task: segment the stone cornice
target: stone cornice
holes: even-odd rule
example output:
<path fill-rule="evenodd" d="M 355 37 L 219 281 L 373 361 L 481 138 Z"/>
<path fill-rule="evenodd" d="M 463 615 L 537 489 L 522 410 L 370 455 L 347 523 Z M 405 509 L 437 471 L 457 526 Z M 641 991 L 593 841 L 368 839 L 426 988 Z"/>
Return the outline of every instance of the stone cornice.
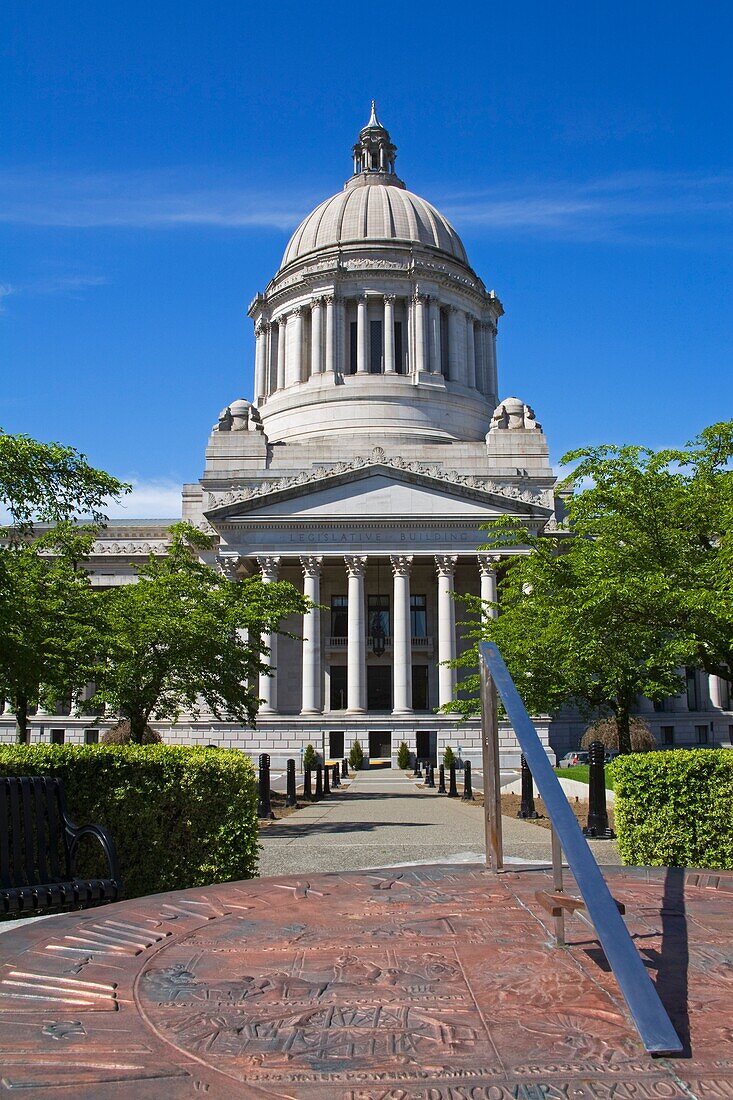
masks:
<path fill-rule="evenodd" d="M 513 484 L 501 484 L 488 477 L 461 474 L 418 461 L 410 461 L 398 456 L 388 456 L 381 447 L 375 447 L 368 457 L 358 456 L 346 462 L 341 462 L 329 467 L 319 466 L 299 474 L 265 482 L 260 485 L 206 493 L 205 514 L 211 518 L 237 504 L 264 500 L 283 493 L 296 494 L 305 486 L 325 486 L 349 474 L 370 469 L 390 469 L 417 476 L 425 482 L 438 486 L 456 486 L 480 499 L 498 498 L 519 505 L 522 512 L 537 508 L 552 512 L 546 501 L 546 494 Z"/>

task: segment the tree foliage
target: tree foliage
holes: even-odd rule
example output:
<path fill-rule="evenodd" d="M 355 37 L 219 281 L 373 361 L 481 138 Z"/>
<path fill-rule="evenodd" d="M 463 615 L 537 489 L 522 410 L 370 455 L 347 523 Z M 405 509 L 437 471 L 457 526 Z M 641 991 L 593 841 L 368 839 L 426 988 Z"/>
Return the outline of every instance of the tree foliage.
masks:
<path fill-rule="evenodd" d="M 733 421 L 708 428 L 684 450 L 653 451 L 639 447 L 599 447 L 570 452 L 562 461 L 577 463 L 565 486 L 575 490 L 568 500 L 568 531 L 538 538 L 515 523 L 501 520 L 487 526 L 493 551 L 512 548 L 500 585 L 500 616 L 473 627 L 472 638 L 496 641 L 530 711 L 556 713 L 565 704 L 577 705 L 583 713 L 615 716 L 620 751 L 630 751 L 630 716 L 638 695 L 657 701 L 684 689 L 678 668 L 691 662 L 730 679 L 733 656 L 732 542 L 733 486 L 729 464 L 733 449 Z M 467 714 L 478 711 L 478 678 L 471 674 L 461 686 L 470 697 L 456 700 L 449 708 Z M 474 647 L 458 663 L 475 668 L 478 658 Z M 480 599 L 467 597 L 468 609 L 478 618 L 482 611 Z M 519 546 L 528 553 L 516 555 Z"/>
<path fill-rule="evenodd" d="M 36 705 L 70 697 L 92 676 L 99 648 L 99 627 L 98 607 L 86 573 L 78 564 L 88 552 L 94 533 L 66 524 L 61 524 L 37 538 L 28 537 L 5 544 L 0 552 L 0 696 L 10 701 L 16 715 L 17 739 L 22 742 L 28 741 L 29 714 Z"/>
<path fill-rule="evenodd" d="M 610 716 L 593 721 L 586 730 L 581 740 L 581 747 L 587 750 L 594 741 L 600 741 L 608 750 L 619 750 L 618 726 L 615 720 Z M 647 723 L 638 716 L 632 716 L 629 725 L 630 741 L 632 751 L 636 752 L 653 750 L 656 746 L 656 741 Z"/>
<path fill-rule="evenodd" d="M 263 659 L 267 652 L 266 635 L 281 628 L 282 620 L 291 613 L 303 613 L 310 604 L 289 582 L 264 584 L 258 575 L 233 584 L 199 559 L 199 551 L 209 548 L 210 539 L 188 524 L 175 524 L 171 529 L 172 542 L 166 557 L 151 556 L 139 571 L 138 583 L 113 589 L 100 595 L 105 643 L 96 677 L 97 699 L 113 713 L 130 721 L 132 742 L 139 743 L 149 720 L 176 719 L 183 710 L 196 716 L 204 702 L 216 719 L 253 722 L 260 699 L 249 683 L 268 668 Z"/>
<path fill-rule="evenodd" d="M 43 443 L 25 435 L 11 435 L 0 429 L 0 504 L 6 508 L 15 528 L 26 529 L 34 520 L 51 524 L 62 523 L 81 515 L 96 523 L 104 522 L 106 501 L 129 491 L 130 487 L 108 474 L 89 465 L 84 455 L 73 448 L 57 443 Z"/>

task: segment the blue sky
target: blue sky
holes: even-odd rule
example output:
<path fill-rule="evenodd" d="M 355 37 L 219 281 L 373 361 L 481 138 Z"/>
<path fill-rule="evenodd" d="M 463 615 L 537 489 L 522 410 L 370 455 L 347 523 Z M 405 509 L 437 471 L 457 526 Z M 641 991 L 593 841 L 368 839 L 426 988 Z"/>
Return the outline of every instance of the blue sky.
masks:
<path fill-rule="evenodd" d="M 200 476 L 206 435 L 220 408 L 237 396 L 251 396 L 254 341 L 246 306 L 276 270 L 291 230 L 319 200 L 339 190 L 350 171 L 350 148 L 374 98 L 398 148 L 397 168 L 408 187 L 435 203 L 456 224 L 474 267 L 505 304 L 499 342 L 500 390 L 530 402 L 548 432 L 555 462 L 570 447 L 609 441 L 663 446 L 683 443 L 707 424 L 731 416 L 733 165 L 733 8 L 729 3 L 632 2 L 479 4 L 337 3 L 90 3 L 7 0 L 0 18 L 0 91 L 6 107 L 0 156 L 0 426 L 77 445 L 94 463 L 136 483 L 136 495 L 123 514 L 173 515 L 180 482 Z"/>

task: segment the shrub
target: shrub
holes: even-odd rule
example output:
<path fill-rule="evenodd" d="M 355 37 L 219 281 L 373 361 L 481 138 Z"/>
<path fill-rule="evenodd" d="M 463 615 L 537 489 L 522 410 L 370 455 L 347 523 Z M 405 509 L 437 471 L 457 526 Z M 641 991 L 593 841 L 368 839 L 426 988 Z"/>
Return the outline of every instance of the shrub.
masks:
<path fill-rule="evenodd" d="M 454 764 L 456 763 L 456 758 L 454 753 L 451 747 L 447 746 L 444 751 L 444 755 L 443 760 L 445 768 L 448 769 Z"/>
<path fill-rule="evenodd" d="M 252 877 L 257 873 L 258 849 L 257 788 L 254 770 L 249 758 L 237 751 L 163 746 L 106 746 L 0 745 L 0 776 L 53 775 L 63 779 L 70 816 L 77 825 L 96 823 L 108 827 L 118 850 L 126 898 Z M 89 842 L 84 858 L 99 867 L 97 846 Z M 93 873 L 92 863 L 85 873 Z"/>
<path fill-rule="evenodd" d="M 126 719 L 119 722 L 113 727 L 103 733 L 100 739 L 102 744 L 116 745 L 131 744 L 131 723 Z M 142 744 L 157 744 L 162 743 L 162 739 L 159 733 L 149 725 L 146 725 L 142 740 Z"/>
<path fill-rule="evenodd" d="M 410 765 L 410 752 L 406 742 L 402 741 L 399 746 L 397 756 L 398 767 L 403 770 L 407 770 Z"/>
<path fill-rule="evenodd" d="M 619 750 L 618 726 L 614 717 L 606 717 L 597 720 L 588 727 L 581 741 L 581 747 L 587 749 L 593 741 L 599 741 L 609 750 Z M 634 716 L 630 720 L 631 749 L 636 752 L 653 750 L 656 746 L 656 741 L 648 725 L 642 718 Z"/>
<path fill-rule="evenodd" d="M 318 757 L 313 745 L 309 743 L 306 747 L 303 757 L 303 766 L 305 770 L 312 770 L 316 768 L 318 761 Z"/>
<path fill-rule="evenodd" d="M 714 869 L 733 869 L 733 751 L 703 750 L 673 750 L 620 756 L 614 763 L 615 817 L 619 848 L 624 863 L 637 865 L 698 867 Z"/>
<path fill-rule="evenodd" d="M 355 740 L 352 744 L 349 756 L 349 763 L 352 769 L 356 771 L 360 770 L 363 766 L 364 756 L 363 750 L 359 740 Z"/>

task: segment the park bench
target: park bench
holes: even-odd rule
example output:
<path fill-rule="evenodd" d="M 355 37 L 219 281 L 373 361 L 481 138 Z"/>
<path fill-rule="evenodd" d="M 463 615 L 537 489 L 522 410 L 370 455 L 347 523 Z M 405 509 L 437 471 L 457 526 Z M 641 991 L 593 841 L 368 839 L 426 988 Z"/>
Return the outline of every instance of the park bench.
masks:
<path fill-rule="evenodd" d="M 68 816 L 62 780 L 46 776 L 42 777 L 0 777 L 0 917 L 24 916 L 92 907 L 118 900 L 122 895 L 122 885 L 114 842 L 108 831 L 99 825 L 75 826 Z M 76 868 L 80 841 L 86 837 L 96 839 L 102 846 L 108 864 L 109 878 L 78 878 Z"/>

